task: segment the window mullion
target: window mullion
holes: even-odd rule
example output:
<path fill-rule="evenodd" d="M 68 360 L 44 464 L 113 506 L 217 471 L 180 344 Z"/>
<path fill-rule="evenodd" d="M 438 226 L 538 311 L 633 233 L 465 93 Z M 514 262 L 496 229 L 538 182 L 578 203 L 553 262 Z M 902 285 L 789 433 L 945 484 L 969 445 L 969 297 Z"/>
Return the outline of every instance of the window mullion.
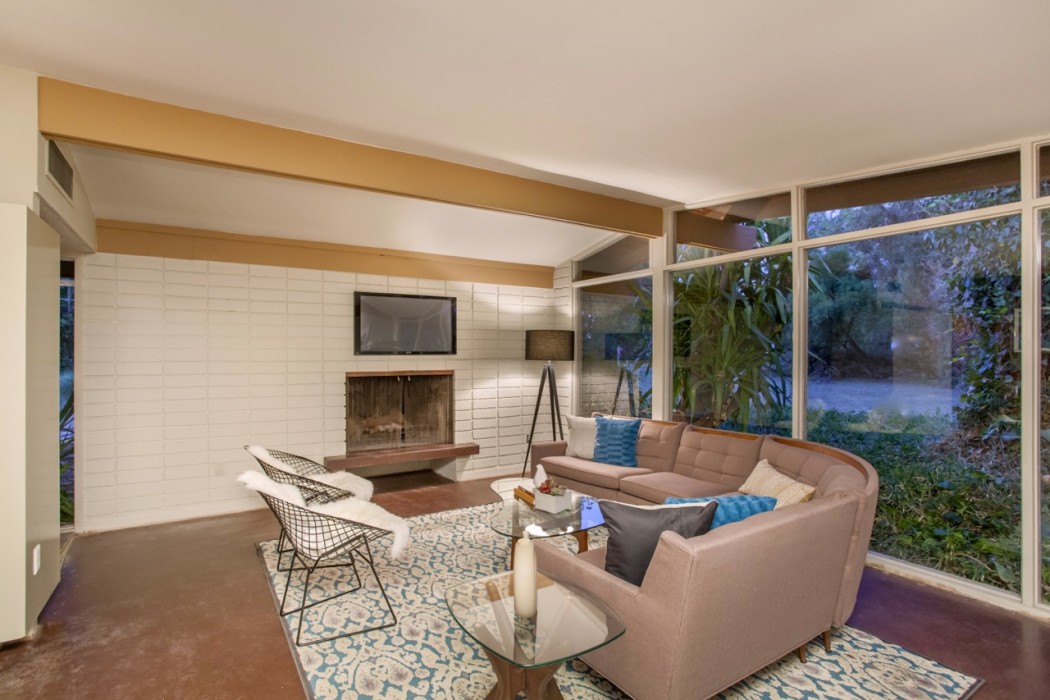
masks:
<path fill-rule="evenodd" d="M 805 236 L 803 205 L 803 190 L 799 186 L 792 189 L 792 224 L 794 235 L 791 242 L 792 280 L 792 398 L 791 402 L 792 414 L 792 437 L 799 439 L 805 439 L 807 432 L 808 346 L 808 256 L 801 243 Z"/>

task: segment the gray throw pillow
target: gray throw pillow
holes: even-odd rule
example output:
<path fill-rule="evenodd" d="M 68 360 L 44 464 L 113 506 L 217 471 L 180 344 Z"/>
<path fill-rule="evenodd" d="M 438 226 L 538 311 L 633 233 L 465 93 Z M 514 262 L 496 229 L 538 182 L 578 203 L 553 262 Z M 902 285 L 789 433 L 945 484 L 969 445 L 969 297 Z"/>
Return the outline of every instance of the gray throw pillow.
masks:
<path fill-rule="evenodd" d="M 608 532 L 605 571 L 637 586 L 641 584 L 662 532 L 669 529 L 685 538 L 702 535 L 710 529 L 718 505 L 717 501 L 699 504 L 639 506 L 601 499 L 599 503 Z"/>

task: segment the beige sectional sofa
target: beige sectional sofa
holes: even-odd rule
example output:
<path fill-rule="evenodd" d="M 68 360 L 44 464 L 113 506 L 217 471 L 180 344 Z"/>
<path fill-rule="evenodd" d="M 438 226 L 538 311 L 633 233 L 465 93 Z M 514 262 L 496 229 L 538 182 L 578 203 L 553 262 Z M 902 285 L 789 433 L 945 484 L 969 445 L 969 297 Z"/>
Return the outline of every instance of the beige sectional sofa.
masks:
<path fill-rule="evenodd" d="M 634 698 L 702 698 L 715 694 L 848 620 L 855 604 L 873 525 L 879 477 L 870 464 L 853 454 L 812 442 L 699 428 L 677 423 L 644 420 L 637 443 L 638 467 L 619 467 L 565 455 L 565 441 L 533 444 L 532 462 L 572 489 L 598 497 L 636 504 L 662 503 L 666 497 L 703 497 L 736 493 L 759 461 L 765 459 L 780 473 L 816 488 L 812 499 L 726 525 L 689 540 L 664 531 L 640 587 L 606 573 L 604 547 L 573 556 L 543 542 L 537 545 L 539 568 L 600 598 L 625 620 L 628 632 L 619 640 L 582 658 Z"/>

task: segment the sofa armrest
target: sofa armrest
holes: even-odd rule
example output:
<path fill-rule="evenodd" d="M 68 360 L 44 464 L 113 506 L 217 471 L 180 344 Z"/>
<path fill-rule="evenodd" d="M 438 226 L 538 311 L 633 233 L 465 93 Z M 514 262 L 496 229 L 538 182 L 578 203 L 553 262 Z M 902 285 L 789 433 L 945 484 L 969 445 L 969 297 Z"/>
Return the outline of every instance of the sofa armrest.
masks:
<path fill-rule="evenodd" d="M 530 457 L 530 475 L 534 474 L 535 468 L 541 460 L 547 457 L 561 456 L 566 454 L 567 446 L 567 441 L 545 441 L 532 443 Z"/>
<path fill-rule="evenodd" d="M 605 571 L 597 549 L 575 556 L 544 542 L 535 543 L 538 568 L 552 577 L 595 598 L 621 618 L 627 627 L 625 635 L 615 642 L 585 656 L 584 660 L 615 683 L 638 676 L 639 686 L 625 689 L 635 697 L 667 698 L 676 649 L 682 639 L 680 617 L 689 589 L 687 581 L 692 563 L 685 540 L 673 532 L 663 532 L 654 560 L 661 574 L 654 577 L 647 576 L 640 586 L 635 586 Z M 644 687 L 647 695 L 638 695 L 639 687 Z M 617 670 L 627 672 L 627 677 L 618 674 Z"/>
<path fill-rule="evenodd" d="M 607 573 L 603 569 L 578 559 L 575 555 L 548 543 L 538 541 L 534 544 L 537 558 L 537 568 L 559 581 L 586 592 L 602 602 L 612 610 L 628 610 L 640 593 L 639 588 L 617 577 Z"/>

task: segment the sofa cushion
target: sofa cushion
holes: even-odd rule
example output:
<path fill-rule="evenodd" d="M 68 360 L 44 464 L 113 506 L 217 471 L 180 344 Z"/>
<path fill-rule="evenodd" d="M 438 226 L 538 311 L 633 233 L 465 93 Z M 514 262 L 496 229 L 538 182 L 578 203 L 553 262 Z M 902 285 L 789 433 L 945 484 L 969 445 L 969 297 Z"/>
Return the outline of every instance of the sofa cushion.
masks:
<path fill-rule="evenodd" d="M 673 472 L 654 472 L 640 475 L 631 474 L 621 479 L 618 487 L 622 492 L 656 504 L 662 503 L 669 497 L 691 498 L 708 497 L 727 493 L 727 489 L 721 484 L 693 479 Z"/>
<path fill-rule="evenodd" d="M 607 418 L 599 415 L 596 419 L 596 438 L 593 459 L 600 463 L 630 467 L 638 466 L 636 451 L 639 431 L 641 427 L 641 419 L 628 420 Z"/>
<path fill-rule="evenodd" d="M 691 502 L 704 503 L 715 500 L 719 505 L 710 529 L 714 529 L 723 525 L 744 520 L 753 515 L 773 510 L 777 503 L 777 499 L 772 497 L 747 495 L 731 495 L 709 498 L 692 499 L 674 498 L 667 498 L 665 504 L 686 503 Z"/>
<path fill-rule="evenodd" d="M 663 531 L 670 530 L 688 539 L 703 534 L 709 530 L 718 506 L 714 501 L 704 504 L 687 504 L 664 506 L 639 506 L 600 499 L 599 503 L 608 531 L 608 541 L 606 546 L 605 571 L 637 586 L 641 584 Z"/>
<path fill-rule="evenodd" d="M 626 467 L 600 463 L 579 458 L 564 456 L 545 457 L 541 462 L 547 474 L 572 480 L 578 482 L 614 490 L 618 490 L 622 477 L 649 473 L 649 470 L 638 467 Z"/>
<path fill-rule="evenodd" d="M 777 499 L 776 509 L 787 505 L 804 502 L 811 499 L 815 491 L 815 487 L 795 480 L 777 471 L 767 460 L 763 459 L 756 465 L 754 470 L 747 480 L 740 488 L 741 493 L 762 496 L 771 496 Z"/>
<path fill-rule="evenodd" d="M 723 493 L 738 490 L 760 459 L 760 450 L 764 440 L 763 436 L 753 435 L 703 428 L 690 427 L 682 436 L 673 467 L 674 472 L 699 480 L 719 483 L 724 486 Z"/>
<path fill-rule="evenodd" d="M 655 471 L 671 472 L 675 458 L 679 449 L 681 438 L 688 425 L 682 422 L 670 423 L 648 420 L 643 420 L 639 434 L 637 448 L 637 465 Z"/>
<path fill-rule="evenodd" d="M 593 459 L 596 436 L 596 418 L 588 417 L 567 416 L 569 428 L 566 451 L 567 456 L 585 459 Z"/>

